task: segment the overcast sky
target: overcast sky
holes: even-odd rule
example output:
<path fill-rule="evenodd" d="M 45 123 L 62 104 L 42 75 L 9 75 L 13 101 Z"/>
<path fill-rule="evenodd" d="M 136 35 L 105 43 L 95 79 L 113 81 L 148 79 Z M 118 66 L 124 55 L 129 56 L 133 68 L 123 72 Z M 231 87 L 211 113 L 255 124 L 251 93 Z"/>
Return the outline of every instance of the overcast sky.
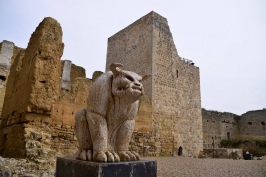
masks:
<path fill-rule="evenodd" d="M 63 41 L 65 45 L 63 59 L 71 60 L 75 64 L 84 67 L 89 79 L 95 70 L 105 71 L 105 67 L 107 48 L 107 39 L 114 34 L 150 12 L 154 11 L 167 18 L 174 40 L 177 49 L 180 56 L 191 60 L 200 68 L 202 107 L 211 110 L 216 110 L 224 112 L 231 112 L 239 115 L 251 110 L 266 108 L 266 0 L 175 0 L 171 1 L 145 0 L 113 0 L 107 1 L 75 0 L 20 0 L 0 0 L 0 41 L 5 40 L 14 42 L 16 46 L 26 48 L 31 35 L 44 17 L 53 17 L 60 23 L 63 30 Z"/>

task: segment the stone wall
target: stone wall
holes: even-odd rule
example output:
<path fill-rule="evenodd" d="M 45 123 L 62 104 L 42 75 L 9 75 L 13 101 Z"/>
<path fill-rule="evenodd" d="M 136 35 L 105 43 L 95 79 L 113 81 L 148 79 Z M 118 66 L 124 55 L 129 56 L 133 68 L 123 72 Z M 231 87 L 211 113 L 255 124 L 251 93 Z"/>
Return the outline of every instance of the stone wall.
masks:
<path fill-rule="evenodd" d="M 202 149 L 212 147 L 213 136 L 215 147 L 219 147 L 220 139 L 265 139 L 266 110 L 251 111 L 240 116 L 230 113 L 223 113 L 201 109 L 200 87 L 199 68 L 183 60 L 178 56 L 168 24 L 166 19 L 155 12 L 151 12 L 108 39 L 108 46 L 106 71 L 112 62 L 119 62 L 124 64 L 124 69 L 134 71 L 140 74 L 151 74 L 151 76 L 144 84 L 146 95 L 141 97 L 134 130 L 129 147 L 144 156 L 155 156 L 176 153 L 179 149 L 179 155 L 192 156 L 197 156 Z M 2 121 L 0 127 L 0 155 L 7 157 L 25 157 L 42 163 L 48 168 L 55 165 L 55 156 L 68 155 L 74 155 L 77 149 L 77 141 L 74 131 L 74 116 L 78 109 L 86 107 L 88 92 L 91 85 L 102 72 L 96 71 L 91 79 L 86 78 L 84 68 L 75 65 L 69 60 L 60 61 L 63 52 L 62 31 L 59 23 L 51 18 L 45 18 L 36 29 L 32 35 L 26 50 L 16 47 L 12 42 L 4 41 L 0 44 L 0 86 L 1 96 L 5 94 L 5 100 L 2 113 Z"/>
<path fill-rule="evenodd" d="M 214 147 L 218 148 L 222 139 L 226 140 L 235 139 L 239 138 L 238 128 L 239 116 L 231 113 L 225 112 L 211 111 L 204 109 L 202 109 L 202 115 L 203 135 L 203 144 L 204 148 L 208 148 L 212 147 L 212 143 L 214 142 Z"/>
<path fill-rule="evenodd" d="M 2 109 L 4 102 L 5 93 L 7 80 L 8 78 L 10 69 L 13 62 L 15 58 L 20 52 L 25 50 L 14 45 L 14 43 L 5 40 L 1 43 L 0 44 L 0 116 L 1 118 Z"/>
<path fill-rule="evenodd" d="M 225 148 L 217 148 L 213 149 L 211 148 L 208 148 L 204 149 L 204 154 L 208 157 L 220 158 L 227 159 L 243 159 L 243 153 L 242 149 L 238 149 L 232 148 L 229 149 Z"/>
<path fill-rule="evenodd" d="M 169 27 L 166 19 L 153 11 L 119 32 L 108 39 L 108 46 L 106 70 L 109 70 L 109 65 L 113 62 L 119 62 L 123 64 L 125 70 L 131 70 L 141 74 L 151 74 L 151 76 L 144 84 L 145 91 L 151 103 L 152 115 L 152 123 L 149 128 L 142 128 L 148 130 L 150 139 L 145 136 L 137 138 L 143 139 L 153 152 L 157 152 L 156 155 L 163 154 L 170 154 L 177 151 L 178 147 L 183 147 L 183 155 L 187 155 L 197 156 L 203 147 L 202 140 L 202 129 L 201 106 L 200 89 L 199 68 L 180 59 L 177 53 Z M 139 126 L 137 127 L 141 130 Z M 137 135 L 141 133 L 136 133 Z"/>
<path fill-rule="evenodd" d="M 50 122 L 50 128 L 49 132 L 51 135 L 51 149 L 55 150 L 57 156 L 74 155 L 77 151 L 78 146 L 76 137 L 74 131 L 74 127 L 75 121 L 74 117 L 77 111 L 81 108 L 86 108 L 87 104 L 88 91 L 90 86 L 91 86 L 92 82 L 91 80 L 83 77 L 83 72 L 79 75 L 77 74 L 75 79 L 70 80 L 71 84 L 68 90 L 61 88 L 58 95 L 56 103 L 54 104 Z M 78 72 L 82 68 L 71 64 L 71 75 Z"/>
<path fill-rule="evenodd" d="M 241 139 L 247 139 L 252 140 L 250 139 L 262 140 L 266 140 L 266 132 L 265 128 L 266 118 L 266 110 L 264 109 L 262 110 L 260 110 L 250 111 L 242 115 L 241 116 L 239 123 L 239 134 L 241 135 Z"/>
<path fill-rule="evenodd" d="M 204 148 L 208 148 L 212 147 L 213 140 L 214 142 L 214 147 L 220 147 L 220 143 L 222 139 L 225 140 L 266 140 L 266 132 L 265 128 L 266 118 L 266 109 L 260 110 L 250 111 L 240 116 L 232 113 L 224 112 L 213 111 L 202 109 L 203 134 L 203 142 Z"/>
<path fill-rule="evenodd" d="M 10 75 L 7 83 L 6 90 L 5 100 L 3 108 L 0 135 L 0 140 L 1 148 L 0 152 L 3 156 L 10 157 L 27 157 L 32 155 L 30 154 L 40 154 L 39 149 L 30 150 L 31 146 L 27 147 L 30 142 L 35 142 L 39 145 L 32 145 L 33 148 L 42 147 L 40 151 L 46 151 L 50 146 L 49 141 L 51 136 L 46 133 L 49 122 L 52 109 L 57 97 L 59 89 L 59 76 L 61 64 L 60 59 L 63 53 L 62 30 L 59 23 L 55 20 L 51 18 L 45 18 L 36 29 L 36 30 L 32 35 L 27 48 L 22 55 L 17 56 L 10 70 Z M 42 137 L 36 135 L 40 135 L 38 134 L 46 135 Z M 31 135 L 33 131 L 35 135 Z"/>
<path fill-rule="evenodd" d="M 79 108 L 86 108 L 89 88 L 93 82 L 102 72 L 96 71 L 93 75 L 93 79 L 87 79 L 85 75 L 85 69 L 75 65 L 69 60 L 60 60 L 63 51 L 62 32 L 60 25 L 57 21 L 51 18 L 45 18 L 36 29 L 32 35 L 27 49 L 19 52 L 14 52 L 9 57 L 9 62 L 11 57 L 15 59 L 10 69 L 10 76 L 7 80 L 7 86 L 3 114 L 3 119 L 0 130 L 0 155 L 7 157 L 15 157 L 33 159 L 41 161 L 44 160 L 48 165 L 55 166 L 55 156 L 68 155 L 74 155 L 77 150 L 77 140 L 74 131 L 74 116 Z M 151 102 L 147 96 L 143 96 L 140 101 L 139 110 L 137 117 L 135 131 L 140 131 L 147 132 L 151 130 L 152 124 L 152 119 Z"/>
<path fill-rule="evenodd" d="M 13 52 L 14 61 L 10 69 L 10 75 L 7 80 L 5 100 L 3 108 L 2 119 L 0 130 L 0 155 L 7 157 L 14 157 L 31 159 L 43 163 L 45 168 L 48 169 L 55 166 L 55 157 L 62 155 L 74 155 L 77 150 L 77 141 L 74 131 L 74 116 L 78 109 L 86 107 L 88 92 L 89 88 L 92 84 L 92 80 L 85 78 L 85 69 L 75 65 L 69 60 L 61 61 L 60 59 L 63 53 L 62 30 L 59 23 L 55 20 L 51 18 L 45 18 L 36 29 L 32 35 L 26 50 L 21 50 L 19 54 Z"/>

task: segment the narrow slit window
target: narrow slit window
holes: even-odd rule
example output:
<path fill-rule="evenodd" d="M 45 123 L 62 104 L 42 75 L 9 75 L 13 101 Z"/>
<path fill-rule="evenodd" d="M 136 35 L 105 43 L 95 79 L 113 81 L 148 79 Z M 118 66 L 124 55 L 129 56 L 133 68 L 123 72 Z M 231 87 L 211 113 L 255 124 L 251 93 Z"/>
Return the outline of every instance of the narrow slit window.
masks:
<path fill-rule="evenodd" d="M 0 76 L 0 80 L 5 81 L 6 79 L 6 77 L 1 75 Z"/>

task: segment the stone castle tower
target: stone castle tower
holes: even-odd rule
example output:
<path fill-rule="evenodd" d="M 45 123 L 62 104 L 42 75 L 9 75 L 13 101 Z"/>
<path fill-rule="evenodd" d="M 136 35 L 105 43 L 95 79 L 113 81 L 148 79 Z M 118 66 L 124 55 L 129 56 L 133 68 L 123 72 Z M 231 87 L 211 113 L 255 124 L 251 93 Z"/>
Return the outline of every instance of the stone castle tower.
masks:
<path fill-rule="evenodd" d="M 151 112 L 150 120 L 143 120 L 144 124 L 137 124 L 135 131 L 141 136 L 139 141 L 143 146 L 152 149 L 149 151 L 155 151 L 154 155 L 159 153 L 166 154 L 176 154 L 188 156 L 198 156 L 199 152 L 203 150 L 203 139 L 202 124 L 199 69 L 193 63 L 182 60 L 178 55 L 168 24 L 167 19 L 154 12 L 150 13 L 136 21 L 132 24 L 125 28 L 108 39 L 108 46 L 106 66 L 106 70 L 109 70 L 109 67 L 112 62 L 118 62 L 124 65 L 123 69 L 135 71 L 139 74 L 150 74 L 151 76 L 144 84 L 145 91 L 149 100 L 148 102 L 151 107 Z M 141 126 L 147 126 L 144 122 L 151 122 L 150 126 L 145 128 L 145 132 L 139 130 L 143 130 Z M 142 121 L 137 119 L 136 122 Z"/>

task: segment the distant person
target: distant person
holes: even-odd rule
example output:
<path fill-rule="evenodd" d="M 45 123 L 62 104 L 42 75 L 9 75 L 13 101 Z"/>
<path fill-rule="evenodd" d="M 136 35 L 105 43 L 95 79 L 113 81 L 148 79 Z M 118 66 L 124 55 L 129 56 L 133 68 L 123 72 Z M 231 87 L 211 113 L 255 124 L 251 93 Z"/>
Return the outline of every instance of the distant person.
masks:
<path fill-rule="evenodd" d="M 251 156 L 248 151 L 247 151 L 245 155 L 244 156 L 244 160 L 251 160 Z"/>

